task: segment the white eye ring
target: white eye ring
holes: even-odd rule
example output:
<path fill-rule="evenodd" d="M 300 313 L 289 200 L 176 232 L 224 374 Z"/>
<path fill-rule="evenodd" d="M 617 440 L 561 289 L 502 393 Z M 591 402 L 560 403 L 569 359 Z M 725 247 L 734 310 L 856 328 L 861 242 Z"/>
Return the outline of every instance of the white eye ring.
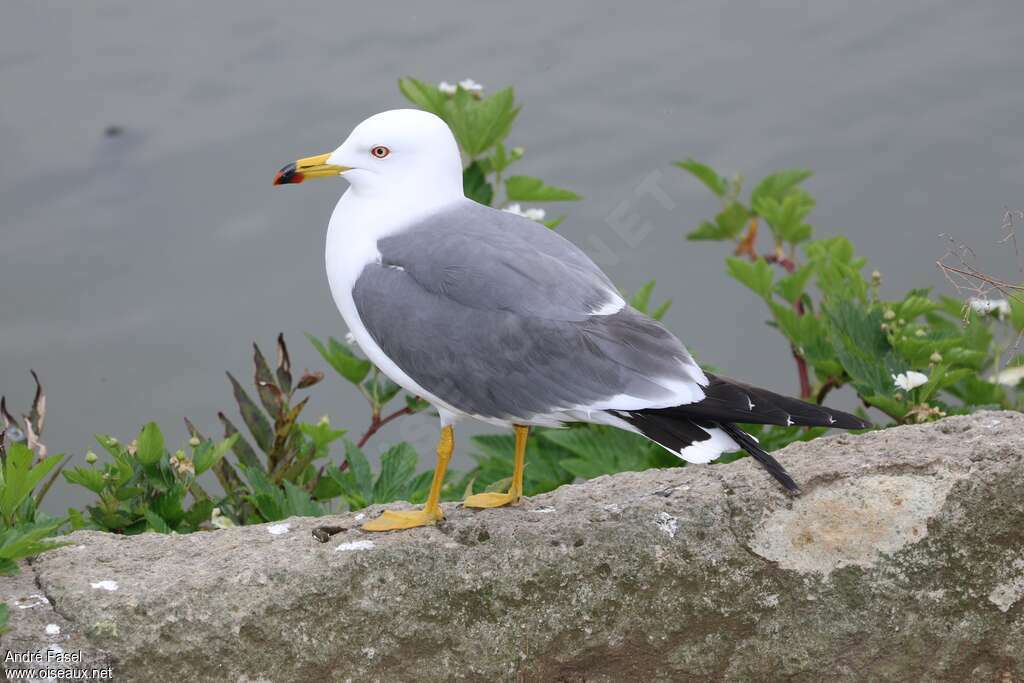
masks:
<path fill-rule="evenodd" d="M 375 158 L 382 159 L 386 157 L 390 154 L 390 150 L 387 146 L 378 145 L 371 148 L 370 152 Z"/>

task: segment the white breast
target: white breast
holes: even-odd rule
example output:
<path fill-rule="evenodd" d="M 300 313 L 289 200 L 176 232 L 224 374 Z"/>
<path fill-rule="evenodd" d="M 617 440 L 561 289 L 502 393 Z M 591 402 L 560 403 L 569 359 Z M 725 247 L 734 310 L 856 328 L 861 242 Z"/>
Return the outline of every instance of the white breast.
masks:
<path fill-rule="evenodd" d="M 327 274 L 333 299 L 350 331 L 365 355 L 389 378 L 408 392 L 432 403 L 439 410 L 443 424 L 449 424 L 465 414 L 451 406 L 419 385 L 393 362 L 374 341 L 359 316 L 352 294 L 353 286 L 366 265 L 380 260 L 377 243 L 382 237 L 393 234 L 412 221 L 408 207 L 390 203 L 362 200 L 349 189 L 338 203 L 331 217 L 327 235 L 325 257 Z"/>

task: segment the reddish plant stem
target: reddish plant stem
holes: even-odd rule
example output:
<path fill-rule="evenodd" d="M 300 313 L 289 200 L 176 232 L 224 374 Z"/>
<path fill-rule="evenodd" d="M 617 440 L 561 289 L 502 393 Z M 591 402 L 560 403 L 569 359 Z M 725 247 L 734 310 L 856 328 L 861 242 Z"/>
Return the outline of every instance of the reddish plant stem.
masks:
<path fill-rule="evenodd" d="M 829 392 L 834 389 L 839 387 L 840 385 L 839 381 L 835 378 L 829 378 L 820 388 L 816 397 L 816 403 L 821 404 Z"/>
<path fill-rule="evenodd" d="M 367 430 L 362 436 L 358 442 L 357 447 L 362 448 L 369 439 L 381 428 L 388 423 L 401 416 L 411 414 L 414 412 L 409 406 L 406 406 L 386 416 L 382 417 L 378 414 L 373 415 L 371 423 Z"/>
<path fill-rule="evenodd" d="M 791 351 L 797 367 L 800 385 L 800 398 L 808 401 L 812 395 L 812 390 L 809 377 L 809 373 L 806 361 L 798 351 L 795 346 L 791 346 Z M 766 262 L 775 263 L 791 274 L 796 268 L 795 262 L 784 254 L 781 249 L 777 249 L 775 253 L 769 254 L 764 256 Z M 794 305 L 797 314 L 802 316 L 805 312 L 803 302 L 798 299 Z"/>

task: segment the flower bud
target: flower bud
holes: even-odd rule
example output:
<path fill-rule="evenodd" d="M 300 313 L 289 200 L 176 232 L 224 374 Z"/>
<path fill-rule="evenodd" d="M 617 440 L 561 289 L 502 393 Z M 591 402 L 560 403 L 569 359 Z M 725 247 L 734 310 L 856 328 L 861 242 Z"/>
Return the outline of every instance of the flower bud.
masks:
<path fill-rule="evenodd" d="M 886 309 L 883 315 L 884 319 L 890 321 L 896 319 L 896 313 L 891 309 Z"/>
<path fill-rule="evenodd" d="M 201 443 L 200 439 L 196 436 L 192 436 L 189 440 L 189 445 L 193 448 L 198 447 Z"/>
<path fill-rule="evenodd" d="M 941 363 L 943 359 L 942 355 L 938 351 L 934 351 L 931 355 L 929 359 L 931 363 Z"/>
<path fill-rule="evenodd" d="M 882 276 L 879 270 L 874 270 L 871 274 L 871 278 L 872 284 L 877 285 L 881 283 Z"/>
<path fill-rule="evenodd" d="M 919 337 L 923 337 L 927 334 L 925 330 L 920 328 L 915 331 L 915 336 Z"/>
<path fill-rule="evenodd" d="M 97 455 L 93 451 L 88 451 L 85 456 L 85 462 L 89 464 L 94 464 L 98 459 Z"/>

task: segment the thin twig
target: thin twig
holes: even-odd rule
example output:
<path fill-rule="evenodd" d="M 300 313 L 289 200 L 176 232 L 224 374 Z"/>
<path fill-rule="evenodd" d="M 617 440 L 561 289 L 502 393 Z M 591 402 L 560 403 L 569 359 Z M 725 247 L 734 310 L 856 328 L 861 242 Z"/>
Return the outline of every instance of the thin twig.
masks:
<path fill-rule="evenodd" d="M 413 414 L 413 410 L 408 406 L 406 406 L 382 418 L 379 414 L 374 415 L 370 425 L 357 443 L 357 447 L 362 448 L 369 439 L 382 427 L 393 420 L 403 415 Z"/>
<path fill-rule="evenodd" d="M 822 404 L 825 398 L 830 391 L 841 386 L 841 382 L 835 378 L 829 378 L 820 388 L 816 396 L 815 400 L 818 405 Z"/>

